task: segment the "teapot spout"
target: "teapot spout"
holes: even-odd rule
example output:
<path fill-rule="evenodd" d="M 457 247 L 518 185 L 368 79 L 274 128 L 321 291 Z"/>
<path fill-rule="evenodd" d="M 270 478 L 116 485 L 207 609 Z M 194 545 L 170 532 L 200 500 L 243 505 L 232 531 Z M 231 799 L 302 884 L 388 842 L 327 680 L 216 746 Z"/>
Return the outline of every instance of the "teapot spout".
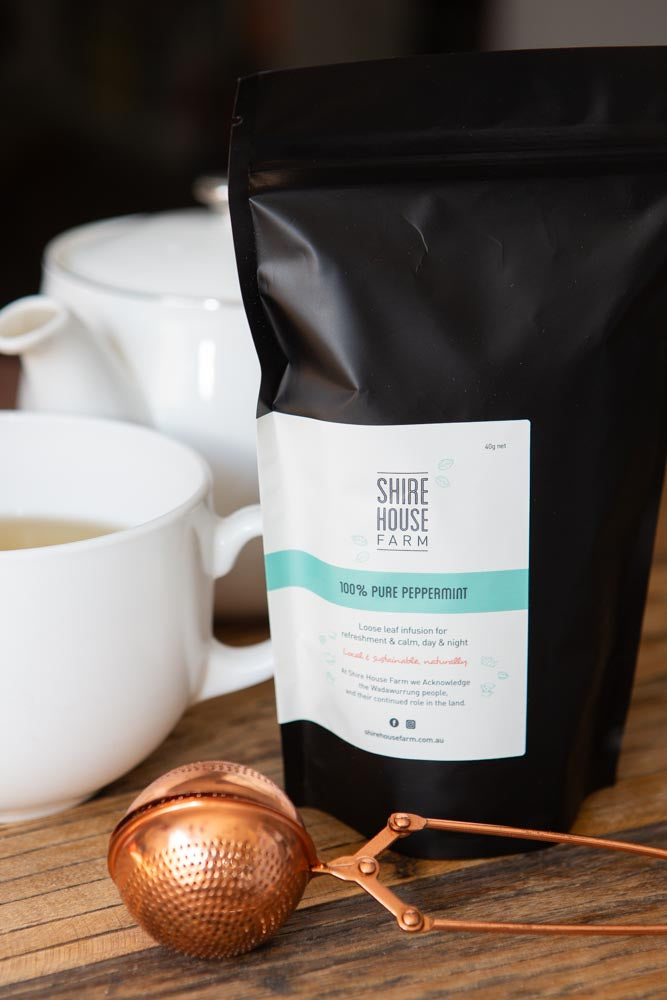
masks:
<path fill-rule="evenodd" d="M 0 311 L 0 353 L 11 355 L 22 355 L 56 334 L 58 328 L 62 323 L 62 309 L 57 303 L 42 296 L 30 296 L 16 301 Z"/>
<path fill-rule="evenodd" d="M 19 396 L 21 408 L 51 412 L 78 413 L 146 423 L 145 407 L 131 375 L 115 352 L 90 333 L 78 318 L 61 303 L 47 296 L 36 295 L 20 299 L 0 310 L 0 354 L 20 355 L 22 364 L 22 381 Z"/>

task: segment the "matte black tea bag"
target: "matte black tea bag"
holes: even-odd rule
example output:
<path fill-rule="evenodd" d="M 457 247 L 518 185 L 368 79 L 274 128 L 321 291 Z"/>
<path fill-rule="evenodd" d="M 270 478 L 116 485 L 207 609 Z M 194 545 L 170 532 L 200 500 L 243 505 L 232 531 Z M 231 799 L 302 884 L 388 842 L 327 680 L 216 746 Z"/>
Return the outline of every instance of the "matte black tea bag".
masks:
<path fill-rule="evenodd" d="M 428 815 L 550 829 L 567 829 L 586 793 L 613 782 L 633 675 L 664 464 L 667 300 L 667 56 L 663 48 L 445 55 L 262 74 L 240 81 L 230 167 L 231 211 L 244 300 L 263 373 L 257 421 L 268 591 L 288 794 L 298 803 L 327 809 L 368 836 L 397 808 Z M 432 832 L 405 842 L 405 851 L 440 857 L 498 853 L 499 842 Z M 500 849 L 525 849 L 512 840 Z"/>

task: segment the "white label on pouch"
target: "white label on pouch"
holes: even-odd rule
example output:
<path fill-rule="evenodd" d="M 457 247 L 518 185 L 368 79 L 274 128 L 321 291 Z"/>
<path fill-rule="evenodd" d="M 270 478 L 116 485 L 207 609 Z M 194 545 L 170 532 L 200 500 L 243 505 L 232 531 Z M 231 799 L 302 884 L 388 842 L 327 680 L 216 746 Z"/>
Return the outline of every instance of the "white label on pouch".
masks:
<path fill-rule="evenodd" d="M 370 426 L 339 424 L 273 412 L 258 419 L 258 448 L 267 576 L 279 722 L 310 720 L 356 747 L 377 754 L 408 759 L 455 761 L 521 756 L 525 751 L 527 667 L 530 423 L 526 420 L 439 424 Z"/>

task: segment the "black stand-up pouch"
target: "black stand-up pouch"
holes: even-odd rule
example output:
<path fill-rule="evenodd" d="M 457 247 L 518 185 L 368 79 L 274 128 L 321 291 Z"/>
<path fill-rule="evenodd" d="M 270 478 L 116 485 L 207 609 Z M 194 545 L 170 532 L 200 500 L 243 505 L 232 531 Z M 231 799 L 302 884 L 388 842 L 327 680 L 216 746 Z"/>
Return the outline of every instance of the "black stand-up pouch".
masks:
<path fill-rule="evenodd" d="M 368 836 L 397 808 L 426 815 L 563 830 L 571 824 L 584 795 L 614 780 L 633 675 L 664 464 L 667 301 L 667 52 L 661 47 L 447 55 L 260 74 L 239 83 L 230 166 L 231 211 L 243 296 L 262 371 L 258 416 L 258 442 L 268 588 L 287 790 L 296 803 L 327 809 Z M 404 850 L 430 856 L 463 856 L 526 848 L 519 844 L 432 833 L 408 840 Z"/>

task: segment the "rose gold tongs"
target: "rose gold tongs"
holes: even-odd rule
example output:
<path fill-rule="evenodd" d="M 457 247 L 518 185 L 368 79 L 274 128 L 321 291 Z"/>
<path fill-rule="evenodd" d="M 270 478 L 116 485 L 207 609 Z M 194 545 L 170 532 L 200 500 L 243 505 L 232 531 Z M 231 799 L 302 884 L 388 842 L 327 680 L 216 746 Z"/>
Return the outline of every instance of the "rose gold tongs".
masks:
<path fill-rule="evenodd" d="M 398 839 L 425 829 L 496 836 L 602 848 L 667 860 L 667 850 L 614 840 L 470 822 L 425 818 L 401 811 L 390 816 L 386 827 L 354 854 L 326 862 L 318 860 L 314 844 L 294 806 L 278 786 L 256 771 L 229 762 L 212 761 L 178 767 L 153 783 L 135 800 L 112 834 L 109 849 L 109 871 L 133 917 L 157 940 L 186 953 L 207 958 L 229 957 L 249 951 L 271 937 L 295 909 L 311 876 L 327 874 L 358 885 L 394 915 L 402 931 L 416 933 L 436 930 L 577 935 L 667 934 L 667 925 L 566 924 L 494 922 L 434 918 L 403 902 L 379 880 L 380 866 L 376 856 Z"/>
<path fill-rule="evenodd" d="M 471 822 L 426 818 L 411 813 L 394 813 L 389 818 L 386 827 L 353 855 L 318 864 L 312 871 L 316 874 L 329 874 L 340 879 L 356 883 L 394 915 L 401 929 L 410 932 L 426 932 L 432 930 L 587 935 L 667 934 L 667 925 L 637 925 L 569 924 L 495 922 L 436 918 L 423 914 L 415 907 L 406 905 L 388 888 L 377 880 L 381 868 L 375 856 L 391 845 L 396 839 L 425 829 L 532 840 L 600 848 L 642 855 L 667 860 L 667 850 L 621 841 Z"/>

